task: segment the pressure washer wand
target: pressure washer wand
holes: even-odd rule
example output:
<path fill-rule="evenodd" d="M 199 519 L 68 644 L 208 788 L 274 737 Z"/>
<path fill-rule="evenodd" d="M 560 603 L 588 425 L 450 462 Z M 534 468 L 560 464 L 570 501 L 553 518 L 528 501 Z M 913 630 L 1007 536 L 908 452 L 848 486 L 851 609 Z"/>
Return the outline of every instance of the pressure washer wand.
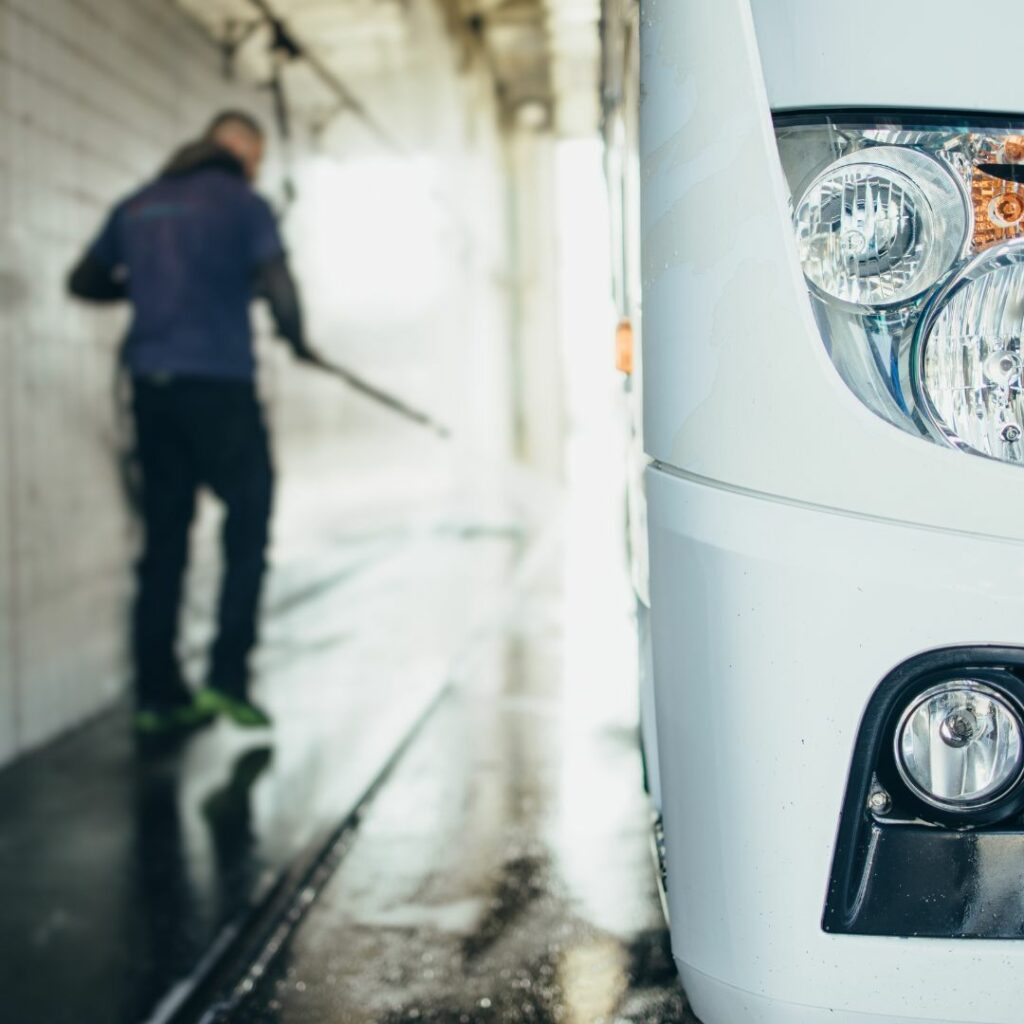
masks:
<path fill-rule="evenodd" d="M 375 387 L 347 369 L 325 361 L 318 356 L 306 357 L 310 363 L 325 372 L 340 379 L 356 391 L 402 416 L 430 430 L 443 439 L 450 438 L 451 434 L 447 426 L 438 422 L 425 413 L 408 405 L 399 399 Z"/>

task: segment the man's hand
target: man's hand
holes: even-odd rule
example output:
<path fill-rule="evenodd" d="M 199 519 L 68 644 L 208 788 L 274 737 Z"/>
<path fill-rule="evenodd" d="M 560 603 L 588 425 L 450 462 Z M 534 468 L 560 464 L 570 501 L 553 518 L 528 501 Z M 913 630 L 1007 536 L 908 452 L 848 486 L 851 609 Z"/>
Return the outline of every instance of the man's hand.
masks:
<path fill-rule="evenodd" d="M 322 357 L 303 340 L 298 343 L 292 342 L 291 347 L 294 355 L 297 360 L 317 367 L 325 367 L 326 365 Z"/>
<path fill-rule="evenodd" d="M 74 296 L 91 302 L 104 303 L 120 301 L 128 298 L 125 275 L 118 272 L 118 268 L 108 268 L 89 253 L 86 253 L 70 273 L 67 282 L 68 291 Z"/>

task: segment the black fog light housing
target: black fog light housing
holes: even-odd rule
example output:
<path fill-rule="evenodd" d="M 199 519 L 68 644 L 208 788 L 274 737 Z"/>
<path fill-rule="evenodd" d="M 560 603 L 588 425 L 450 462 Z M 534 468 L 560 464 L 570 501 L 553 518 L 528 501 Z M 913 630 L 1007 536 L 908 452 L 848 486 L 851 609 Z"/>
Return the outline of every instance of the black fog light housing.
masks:
<path fill-rule="evenodd" d="M 872 775 L 872 789 L 883 788 L 892 805 L 877 816 L 895 820 L 919 820 L 961 829 L 973 828 L 1007 819 L 1024 809 L 1024 664 L 1017 673 L 1012 667 L 976 664 L 967 672 L 954 667 L 935 667 L 910 674 L 895 691 L 887 692 L 884 683 L 875 698 L 888 696 L 872 761 L 861 768 Z"/>
<path fill-rule="evenodd" d="M 822 923 L 827 932 L 908 937 L 1024 938 L 1024 903 L 1020 898 L 1024 839 L 1024 647 L 945 648 L 914 657 L 893 670 L 875 690 L 860 724 L 840 820 Z"/>

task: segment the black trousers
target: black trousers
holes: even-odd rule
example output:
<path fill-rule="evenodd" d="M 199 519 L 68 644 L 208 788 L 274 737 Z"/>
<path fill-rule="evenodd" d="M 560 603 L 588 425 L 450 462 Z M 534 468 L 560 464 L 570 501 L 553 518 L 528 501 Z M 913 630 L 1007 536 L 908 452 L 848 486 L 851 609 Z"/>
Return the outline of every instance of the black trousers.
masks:
<path fill-rule="evenodd" d="M 226 512 L 222 538 L 225 566 L 219 601 L 217 633 L 209 661 L 208 682 L 235 695 L 247 696 L 249 657 L 257 638 L 257 618 L 265 567 L 273 491 L 273 473 L 266 428 L 252 384 L 208 379 L 175 378 L 165 381 L 137 377 L 133 389 L 137 449 L 142 475 L 142 508 L 145 526 L 144 549 L 138 565 L 138 588 L 133 617 L 132 641 L 137 699 L 141 705 L 158 706 L 175 703 L 187 697 L 176 650 L 183 581 L 189 553 L 189 536 L 199 488 L 206 485 L 225 504 Z"/>

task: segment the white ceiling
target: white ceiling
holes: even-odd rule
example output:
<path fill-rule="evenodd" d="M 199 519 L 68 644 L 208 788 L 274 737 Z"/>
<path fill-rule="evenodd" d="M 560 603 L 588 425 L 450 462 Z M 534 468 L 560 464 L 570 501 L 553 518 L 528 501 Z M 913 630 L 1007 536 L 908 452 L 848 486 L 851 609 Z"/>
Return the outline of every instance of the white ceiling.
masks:
<path fill-rule="evenodd" d="M 506 116 L 548 121 L 562 134 L 593 133 L 599 121 L 599 34 L 600 0 L 434 0 L 444 12 L 451 32 L 465 46 L 481 49 L 491 67 Z M 261 0 L 291 31 L 295 39 L 344 85 L 370 76 L 403 74 L 416 54 L 407 0 Z M 245 74 L 268 76 L 268 30 L 259 9 L 260 0 L 174 0 L 220 42 L 240 35 L 251 27 L 251 33 L 237 51 L 238 64 Z M 309 68 L 296 61 L 288 70 L 289 94 L 295 104 L 314 117 L 329 112 L 336 102 L 335 96 Z M 372 96 L 362 96 L 367 106 L 372 109 Z"/>

